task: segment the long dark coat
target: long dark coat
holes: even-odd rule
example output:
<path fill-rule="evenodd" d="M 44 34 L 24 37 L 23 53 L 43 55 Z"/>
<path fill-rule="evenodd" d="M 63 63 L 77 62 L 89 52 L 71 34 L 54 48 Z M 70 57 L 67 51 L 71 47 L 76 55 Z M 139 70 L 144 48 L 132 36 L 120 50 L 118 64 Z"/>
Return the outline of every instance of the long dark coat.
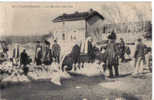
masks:
<path fill-rule="evenodd" d="M 94 59 L 95 58 L 94 49 L 91 42 L 88 41 L 88 57 L 89 55 L 90 59 Z"/>
<path fill-rule="evenodd" d="M 52 53 L 53 57 L 59 57 L 60 55 L 60 53 L 61 49 L 59 44 L 53 44 L 52 49 Z"/>
<path fill-rule="evenodd" d="M 43 63 L 44 61 L 44 64 L 48 65 L 51 64 L 52 60 L 51 49 L 47 48 L 46 51 L 44 59 Z"/>
<path fill-rule="evenodd" d="M 41 65 L 42 63 L 42 51 L 41 50 L 37 52 L 36 55 L 35 60 L 37 65 Z"/>
<path fill-rule="evenodd" d="M 80 47 L 77 45 L 75 45 L 72 49 L 71 53 L 74 63 L 78 63 L 77 62 L 80 56 Z"/>
<path fill-rule="evenodd" d="M 145 47 L 146 47 L 143 43 L 139 43 L 138 45 L 137 43 L 136 50 L 134 56 L 134 58 L 138 59 L 136 58 L 140 57 L 143 57 L 144 59 L 145 53 Z"/>
<path fill-rule="evenodd" d="M 20 64 L 23 65 L 27 65 L 29 63 L 28 58 L 28 56 L 26 52 L 22 52 L 20 58 Z"/>
<path fill-rule="evenodd" d="M 104 55 L 105 55 L 106 63 L 107 66 L 118 65 L 119 64 L 118 55 L 118 48 L 116 44 L 117 43 L 112 42 L 108 44 Z"/>

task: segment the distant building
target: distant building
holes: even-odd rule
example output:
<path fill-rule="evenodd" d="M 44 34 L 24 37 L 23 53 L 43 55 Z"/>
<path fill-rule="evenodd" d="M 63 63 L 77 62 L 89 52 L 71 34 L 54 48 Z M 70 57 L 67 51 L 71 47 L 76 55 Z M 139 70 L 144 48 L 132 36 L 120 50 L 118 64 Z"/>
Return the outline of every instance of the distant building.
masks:
<path fill-rule="evenodd" d="M 99 29 L 101 28 L 99 28 L 103 22 L 104 18 L 101 14 L 96 11 L 92 9 L 88 10 L 90 11 L 84 12 L 77 12 L 70 14 L 64 14 L 55 18 L 53 21 L 54 23 L 58 23 L 58 24 L 60 23 L 62 27 L 57 30 L 60 32 L 61 32 L 61 39 L 74 39 L 83 40 L 88 37 L 90 36 L 92 37 L 94 41 L 98 41 L 102 39 L 102 35 L 100 34 L 102 34 Z"/>

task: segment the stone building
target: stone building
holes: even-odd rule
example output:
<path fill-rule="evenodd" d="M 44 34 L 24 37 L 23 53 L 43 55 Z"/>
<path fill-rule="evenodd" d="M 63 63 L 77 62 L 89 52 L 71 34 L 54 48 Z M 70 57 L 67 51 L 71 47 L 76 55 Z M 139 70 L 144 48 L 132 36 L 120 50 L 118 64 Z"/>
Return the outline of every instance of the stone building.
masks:
<path fill-rule="evenodd" d="M 102 39 L 102 33 L 100 31 L 101 25 L 103 24 L 104 18 L 101 14 L 96 11 L 92 9 L 88 10 L 90 11 L 84 12 L 77 12 L 70 14 L 64 14 L 57 17 L 52 21 L 56 24 L 54 25 L 59 24 L 63 27 L 58 29 L 58 30 L 60 33 L 60 35 L 58 37 L 56 36 L 58 38 L 69 40 L 74 39 L 83 40 L 90 36 L 91 37 L 92 37 L 94 41 L 101 41 Z M 58 31 L 57 34 L 58 36 Z"/>

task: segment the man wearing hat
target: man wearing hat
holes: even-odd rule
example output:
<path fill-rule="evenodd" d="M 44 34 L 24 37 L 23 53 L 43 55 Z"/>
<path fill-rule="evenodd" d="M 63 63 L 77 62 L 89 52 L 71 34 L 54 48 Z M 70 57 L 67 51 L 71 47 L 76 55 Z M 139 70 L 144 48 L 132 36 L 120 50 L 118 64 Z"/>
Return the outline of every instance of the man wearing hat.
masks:
<path fill-rule="evenodd" d="M 59 44 L 58 45 L 57 40 L 54 40 L 54 44 L 52 46 L 52 55 L 56 60 L 56 62 L 60 63 L 60 56 L 61 48 Z"/>
<path fill-rule="evenodd" d="M 135 52 L 134 56 L 135 60 L 135 70 L 134 74 L 142 73 L 143 71 L 143 65 L 145 62 L 145 47 L 146 47 L 144 43 L 143 43 L 141 38 L 140 38 L 136 41 L 138 41 L 138 45 L 137 43 Z"/>
<path fill-rule="evenodd" d="M 106 48 L 105 54 L 106 58 L 105 56 L 106 60 L 106 62 L 105 62 L 107 67 L 109 68 L 109 75 L 110 73 L 109 77 L 112 78 L 113 76 L 113 66 L 115 71 L 115 76 L 119 76 L 119 71 L 118 67 L 119 65 L 118 54 L 118 50 L 117 46 L 115 42 L 115 38 L 112 37 L 112 35 L 109 35 L 108 38 L 108 44 Z"/>

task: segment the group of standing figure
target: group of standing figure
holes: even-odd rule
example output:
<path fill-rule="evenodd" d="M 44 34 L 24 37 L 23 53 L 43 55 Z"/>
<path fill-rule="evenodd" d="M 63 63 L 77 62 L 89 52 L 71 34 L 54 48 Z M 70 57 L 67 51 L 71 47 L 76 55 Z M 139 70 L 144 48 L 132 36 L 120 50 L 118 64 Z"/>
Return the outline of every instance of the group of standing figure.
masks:
<path fill-rule="evenodd" d="M 151 73 L 152 71 L 152 64 L 151 66 L 152 60 L 152 52 L 151 47 L 147 47 L 143 42 L 141 38 L 140 38 L 137 40 L 138 42 L 137 46 L 136 44 L 136 49 L 134 54 L 134 58 L 135 62 L 134 63 L 135 69 L 134 74 L 138 74 L 143 73 L 145 67 L 147 67 Z"/>
<path fill-rule="evenodd" d="M 119 56 L 118 58 L 119 54 L 119 50 L 116 44 L 116 40 L 117 38 L 115 32 L 112 32 L 108 37 L 108 42 L 106 47 L 105 54 L 104 52 L 106 60 L 105 61 L 105 65 L 109 70 L 109 77 L 112 78 L 113 76 L 113 66 L 115 71 L 115 76 L 119 76 L 119 67 L 118 69 L 119 63 Z"/>
<path fill-rule="evenodd" d="M 29 70 L 28 66 L 26 66 L 32 62 L 32 60 L 27 53 L 26 49 L 22 49 L 24 50 L 20 53 L 20 47 L 17 43 L 16 46 L 13 50 L 13 56 L 11 57 L 12 65 L 14 66 L 18 66 L 22 67 L 24 75 L 27 75 Z"/>
<path fill-rule="evenodd" d="M 60 62 L 60 54 L 61 50 L 60 46 L 57 42 L 57 40 L 54 40 L 54 44 L 53 44 L 51 49 L 50 47 L 50 42 L 49 42 L 45 40 L 42 44 L 40 41 L 37 41 L 36 49 L 35 52 L 34 63 L 37 65 L 42 65 L 42 64 L 46 65 L 50 65 L 53 61 L 53 60 L 58 63 Z M 11 59 L 13 66 L 18 66 L 19 64 L 22 68 L 25 75 L 27 75 L 27 74 L 29 70 L 28 66 L 26 66 L 32 62 L 32 57 L 31 59 L 26 50 L 27 49 L 23 49 L 23 50 L 20 54 L 20 46 L 17 44 L 15 48 L 13 50 L 13 55 Z"/>
<path fill-rule="evenodd" d="M 104 63 L 106 67 L 104 69 L 108 68 L 109 70 L 109 77 L 114 77 L 113 72 L 113 67 L 114 69 L 115 75 L 116 77 L 119 76 L 119 59 L 121 59 L 121 62 L 125 62 L 125 55 L 126 51 L 129 51 L 129 55 L 131 50 L 126 50 L 126 46 L 124 41 L 123 38 L 120 38 L 120 45 L 117 45 L 116 41 L 117 37 L 115 32 L 113 31 L 108 37 L 108 41 L 106 47 L 105 46 L 105 51 L 103 55 Z M 49 45 L 51 45 L 50 42 L 49 42 L 45 40 L 43 43 L 39 41 L 37 41 L 36 49 L 35 50 L 34 63 L 37 65 L 42 65 L 42 64 L 46 65 L 50 65 L 54 60 L 56 63 L 60 63 L 61 49 L 60 45 L 57 42 L 57 40 L 54 40 L 54 42 L 52 46 Z M 93 42 L 91 37 L 89 37 L 85 42 L 85 43 L 80 44 L 76 44 L 74 45 L 70 54 L 66 56 L 62 63 L 62 70 L 65 65 L 68 66 L 68 69 L 72 69 L 73 64 L 80 63 L 80 62 L 82 59 L 81 55 L 86 53 L 89 59 L 89 60 L 88 64 L 90 61 L 91 63 L 101 55 L 96 55 L 97 48 L 96 47 L 92 42 Z M 151 73 L 152 71 L 152 69 L 149 61 L 152 60 L 151 47 L 148 47 L 143 43 L 141 38 L 137 39 L 138 43 L 136 46 L 136 48 L 134 56 L 134 63 L 135 69 L 134 74 L 141 73 L 142 73 L 144 68 L 143 65 L 147 65 Z M 27 75 L 28 71 L 28 69 L 27 64 L 31 64 L 29 63 L 33 61 L 32 60 L 28 55 L 25 48 L 20 54 L 20 48 L 18 44 L 13 50 L 13 54 L 12 58 L 13 65 L 19 65 L 15 62 L 20 62 L 20 66 L 23 66 L 23 70 L 25 75 Z M 3 46 L 3 50 L 5 54 L 8 50 L 7 48 Z"/>
<path fill-rule="evenodd" d="M 58 63 L 60 63 L 60 56 L 61 48 L 59 44 L 58 45 L 57 40 L 54 40 L 54 43 L 50 49 L 50 42 L 46 41 L 43 43 L 43 44 L 42 46 L 39 40 L 37 43 L 35 54 L 35 59 L 36 65 L 42 65 L 43 64 L 48 65 L 52 63 L 53 59 Z"/>
<path fill-rule="evenodd" d="M 115 76 L 119 76 L 119 67 L 118 69 L 119 63 L 119 57 L 121 60 L 121 62 L 125 62 L 126 61 L 125 57 L 125 53 L 130 54 L 131 51 L 127 48 L 126 48 L 124 40 L 121 37 L 120 39 L 121 43 L 120 41 L 120 46 L 118 49 L 116 42 L 115 43 L 116 38 L 116 34 L 113 32 L 112 31 L 111 35 L 108 36 L 108 41 L 109 41 L 107 45 L 106 52 L 105 50 L 106 56 L 106 61 L 105 63 L 109 70 L 110 77 L 113 77 L 112 66 L 114 67 L 115 71 Z M 144 72 L 144 68 L 148 68 L 151 73 L 152 71 L 152 65 L 150 65 L 152 60 L 152 54 L 151 47 L 149 47 L 144 44 L 142 39 L 140 38 L 138 38 L 134 55 L 135 56 L 131 59 L 134 61 L 134 65 L 135 69 L 133 73 L 133 75 L 140 74 L 142 74 Z"/>

